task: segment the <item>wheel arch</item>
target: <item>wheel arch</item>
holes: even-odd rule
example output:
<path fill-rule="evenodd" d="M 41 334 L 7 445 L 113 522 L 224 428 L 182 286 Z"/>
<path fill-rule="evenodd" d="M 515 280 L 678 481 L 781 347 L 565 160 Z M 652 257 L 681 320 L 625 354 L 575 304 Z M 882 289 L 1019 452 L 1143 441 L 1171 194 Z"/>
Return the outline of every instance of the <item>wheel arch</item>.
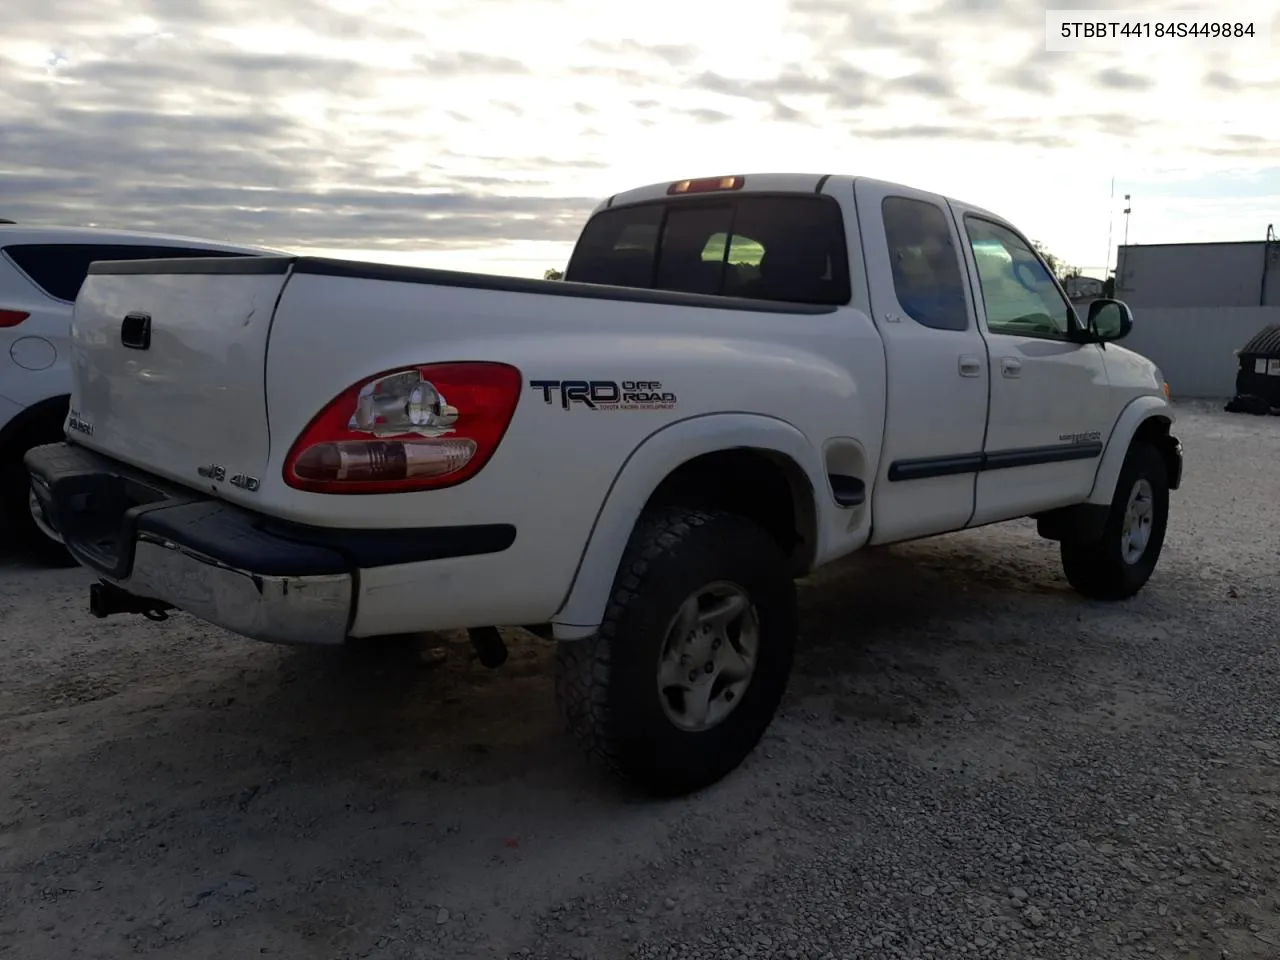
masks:
<path fill-rule="evenodd" d="M 1150 443 L 1159 453 L 1165 466 L 1170 490 L 1177 490 L 1181 484 L 1182 462 L 1180 442 L 1171 434 L 1173 419 L 1168 416 L 1154 415 L 1145 419 L 1138 427 L 1130 443 L 1141 441 Z"/>
<path fill-rule="evenodd" d="M 4 459 L 10 450 L 33 433 L 48 429 L 50 433 L 61 433 L 69 409 L 70 395 L 55 395 L 28 406 L 8 421 L 0 430 L 0 460 Z"/>
<path fill-rule="evenodd" d="M 1175 417 L 1171 407 L 1162 397 L 1145 396 L 1137 398 L 1125 407 L 1114 426 L 1103 453 L 1087 503 L 1099 506 L 1110 506 L 1126 454 L 1135 440 L 1149 441 L 1159 451 L 1168 471 L 1171 489 L 1177 489 L 1181 480 L 1181 446 L 1171 432 Z"/>
<path fill-rule="evenodd" d="M 621 557 L 640 517 L 650 507 L 677 506 L 728 510 L 752 518 L 773 535 L 789 556 L 793 576 L 804 575 L 820 552 L 821 508 L 817 493 L 825 488 L 819 453 L 801 432 L 785 421 L 761 415 L 714 414 L 676 422 L 654 433 L 639 445 L 620 469 L 600 509 L 564 602 L 551 623 L 556 639 L 576 639 L 591 635 L 602 621 Z"/>

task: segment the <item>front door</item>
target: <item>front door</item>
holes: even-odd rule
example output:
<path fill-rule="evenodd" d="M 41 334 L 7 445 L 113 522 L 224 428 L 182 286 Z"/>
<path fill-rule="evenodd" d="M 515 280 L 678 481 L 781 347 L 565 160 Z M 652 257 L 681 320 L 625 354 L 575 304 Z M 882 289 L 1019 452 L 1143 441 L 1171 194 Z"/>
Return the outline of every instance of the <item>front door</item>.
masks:
<path fill-rule="evenodd" d="M 943 197 L 861 178 L 855 181 L 855 195 L 873 317 L 884 343 L 887 373 L 886 421 L 880 465 L 872 499 L 872 544 L 883 544 L 963 528 L 973 513 L 976 477 L 981 464 L 988 403 L 988 352 L 975 316 L 961 256 L 962 241 Z"/>
<path fill-rule="evenodd" d="M 982 472 L 979 476 L 973 526 L 1083 501 L 1090 491 L 1111 422 L 1108 381 L 1100 345 L 1070 342 L 1070 332 L 1079 321 L 1054 276 L 1024 237 L 990 215 L 951 203 L 966 238 L 967 265 L 979 296 L 979 311 L 991 357 L 991 398 Z"/>

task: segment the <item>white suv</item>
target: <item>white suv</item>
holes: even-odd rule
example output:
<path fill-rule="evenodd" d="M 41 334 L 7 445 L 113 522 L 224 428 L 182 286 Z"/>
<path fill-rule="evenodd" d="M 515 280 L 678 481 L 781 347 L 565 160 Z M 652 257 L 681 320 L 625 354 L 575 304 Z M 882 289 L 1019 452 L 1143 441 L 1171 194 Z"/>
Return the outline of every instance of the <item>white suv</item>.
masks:
<path fill-rule="evenodd" d="M 74 302 L 91 262 L 162 258 L 261 255 L 276 251 L 182 237 L 88 228 L 24 226 L 0 220 L 0 524 L 28 557 L 49 564 L 73 564 L 60 543 L 42 532 L 39 511 L 29 493 L 29 480 L 22 458 L 30 447 L 62 440 L 70 390 L 69 337 Z"/>

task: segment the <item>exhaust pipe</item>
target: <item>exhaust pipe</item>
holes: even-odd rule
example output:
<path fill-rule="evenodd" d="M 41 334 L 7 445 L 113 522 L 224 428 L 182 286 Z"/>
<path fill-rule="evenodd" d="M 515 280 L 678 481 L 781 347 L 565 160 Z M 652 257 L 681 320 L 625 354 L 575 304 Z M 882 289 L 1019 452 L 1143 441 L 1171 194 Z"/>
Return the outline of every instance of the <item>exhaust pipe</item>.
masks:
<path fill-rule="evenodd" d="M 154 621 L 162 621 L 168 619 L 168 611 L 175 609 L 173 606 L 154 599 L 138 596 L 106 581 L 101 581 L 90 586 L 89 606 L 91 614 L 97 618 L 103 618 L 118 614 L 138 614 Z"/>

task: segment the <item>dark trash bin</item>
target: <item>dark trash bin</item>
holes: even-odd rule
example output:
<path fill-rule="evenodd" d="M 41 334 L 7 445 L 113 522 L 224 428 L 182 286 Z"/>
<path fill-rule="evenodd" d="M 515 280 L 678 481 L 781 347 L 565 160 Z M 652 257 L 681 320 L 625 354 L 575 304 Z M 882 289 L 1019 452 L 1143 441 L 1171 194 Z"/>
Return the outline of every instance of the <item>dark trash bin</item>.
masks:
<path fill-rule="evenodd" d="M 1266 327 L 1253 336 L 1238 353 L 1239 365 L 1236 380 L 1236 395 L 1224 408 L 1229 412 L 1238 412 L 1264 415 L 1269 413 L 1280 414 L 1280 324 L 1273 324 Z"/>

